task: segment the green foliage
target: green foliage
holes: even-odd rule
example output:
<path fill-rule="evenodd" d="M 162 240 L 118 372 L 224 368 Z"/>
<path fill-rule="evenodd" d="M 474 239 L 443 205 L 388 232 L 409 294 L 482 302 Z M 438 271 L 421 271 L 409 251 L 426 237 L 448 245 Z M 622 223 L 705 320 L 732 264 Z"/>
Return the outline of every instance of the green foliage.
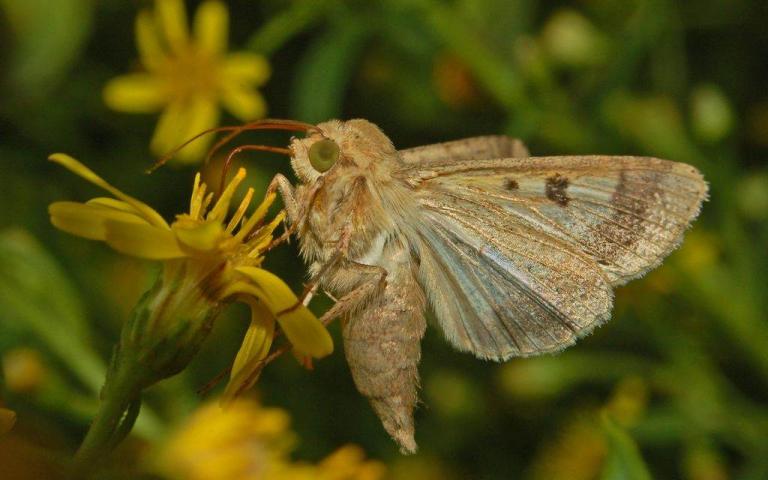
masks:
<path fill-rule="evenodd" d="M 522 137 L 535 155 L 593 153 L 646 155 L 691 163 L 701 169 L 711 186 L 710 198 L 679 251 L 654 272 L 618 290 L 613 321 L 561 355 L 491 364 L 451 350 L 433 327 L 424 342 L 422 407 L 417 417 L 417 439 L 422 449 L 417 457 L 403 460 L 350 380 L 341 349 L 307 373 L 288 358 L 269 366 L 256 385 L 263 403 L 287 408 L 302 440 L 297 452 L 312 461 L 346 442 L 358 443 L 372 456 L 386 460 L 396 478 L 448 478 L 611 479 L 682 478 L 687 480 L 768 478 L 768 282 L 764 279 L 768 266 L 768 120 L 766 14 L 762 0 L 633 0 L 601 0 L 568 4 L 530 0 L 266 1 L 230 0 L 232 49 L 246 48 L 269 56 L 274 75 L 263 91 L 272 117 L 316 122 L 330 117 L 367 118 L 380 125 L 399 148 L 481 134 L 502 133 Z M 54 150 L 71 151 L 130 192 L 156 206 L 167 217 L 186 208 L 194 168 L 164 169 L 149 177 L 140 174 L 153 160 L 145 153 L 156 117 L 108 113 L 99 96 L 105 81 L 137 66 L 132 28 L 137 2 L 60 0 L 53 15 L 50 2 L 2 0 L 0 10 L 7 27 L 0 113 L 0 228 L 0 283 L 0 357 L 18 346 L 38 349 L 55 372 L 51 385 L 30 396 L 0 388 L 0 400 L 19 411 L 18 436 L 62 438 L 53 450 L 71 452 L 82 439 L 118 328 L 147 280 L 99 246 L 50 229 L 45 208 L 53 200 L 89 198 L 94 191 L 47 165 L 44 158 Z M 234 310 L 216 325 L 201 355 L 179 380 L 152 387 L 147 417 L 138 418 L 138 438 L 151 438 L 201 399 L 192 392 L 228 366 L 248 316 Z M 293 245 L 271 252 L 266 264 L 299 291 L 306 272 Z M 239 157 L 252 171 L 271 173 L 285 167 L 248 152 Z M 114 478 L 132 477 L 136 466 L 117 465 Z M 286 137 L 259 137 L 255 142 L 284 146 Z M 318 313 L 329 306 L 328 299 L 312 302 Z M 0 446 L 0 464 L 14 460 Z M 630 378 L 643 388 L 623 388 Z M 130 459 L 144 458 L 130 449 Z"/>
<path fill-rule="evenodd" d="M 13 35 L 14 47 L 12 51 L 8 80 L 15 93 L 29 99 L 38 100 L 58 82 L 76 59 L 90 31 L 93 3 L 87 0 L 57 0 L 54 12 L 50 2 L 45 0 L 30 0 L 21 2 L 13 0 L 1 0 L 0 8 L 5 14 L 7 23 Z"/>
<path fill-rule="evenodd" d="M 295 75 L 293 105 L 291 111 L 293 117 L 312 123 L 318 123 L 327 119 L 341 117 L 344 98 L 356 61 L 365 45 L 366 35 L 365 27 L 352 16 L 342 19 L 329 31 L 316 39 L 298 63 Z"/>
<path fill-rule="evenodd" d="M 7 230 L 0 233 L 0 311 L 4 312 L 0 320 L 0 328 L 7 333 L 1 337 L 4 344 L 0 344 L 0 351 L 5 351 L 21 342 L 33 342 L 44 348 L 48 349 L 69 367 L 84 384 L 96 392 L 100 387 L 105 369 L 103 364 L 89 346 L 90 330 L 79 297 L 67 277 L 56 262 L 32 236 L 22 230 Z"/>
<path fill-rule="evenodd" d="M 601 426 L 607 439 L 608 453 L 601 476 L 601 480 L 648 480 L 652 478 L 646 467 L 639 450 L 631 436 L 614 422 L 608 414 L 602 414 L 601 419 Z"/>

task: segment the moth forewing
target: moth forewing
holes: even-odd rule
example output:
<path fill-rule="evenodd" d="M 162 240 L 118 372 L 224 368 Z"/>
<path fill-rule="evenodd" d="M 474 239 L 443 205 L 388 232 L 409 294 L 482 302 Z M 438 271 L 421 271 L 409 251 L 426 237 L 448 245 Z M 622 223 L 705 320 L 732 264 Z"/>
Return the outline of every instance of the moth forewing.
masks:
<path fill-rule="evenodd" d="M 292 140 L 292 165 L 302 184 L 293 192 L 283 179 L 278 182 L 292 221 L 296 222 L 302 253 L 316 277 L 310 280 L 339 299 L 323 319 L 342 315 L 346 355 L 358 390 L 368 398 L 387 430 L 406 453 L 415 451 L 413 412 L 417 400 L 418 370 L 426 304 L 430 305 L 451 344 L 485 359 L 501 360 L 561 350 L 609 318 L 612 305 L 612 288 L 653 268 L 681 241 L 683 232 L 697 214 L 708 188 L 694 167 L 651 158 L 594 156 L 530 158 L 522 142 L 501 136 L 479 137 L 399 151 L 376 126 L 364 120 L 322 122 L 308 138 Z M 331 140 L 334 144 L 311 148 L 317 142 Z"/>
<path fill-rule="evenodd" d="M 500 135 L 490 135 L 416 147 L 399 151 L 399 157 L 404 163 L 423 167 L 434 163 L 447 162 L 456 163 L 468 161 L 513 157 L 528 157 L 529 153 L 527 148 L 520 140 Z"/>
<path fill-rule="evenodd" d="M 577 157 L 544 157 L 516 158 L 430 165 L 428 169 L 410 172 L 411 177 L 420 179 L 417 192 L 424 203 L 447 196 L 459 208 L 480 202 L 494 211 L 493 217 L 506 223 L 537 231 L 558 239 L 589 256 L 604 270 L 611 284 L 618 285 L 638 276 L 659 264 L 681 241 L 683 232 L 696 216 L 707 193 L 707 186 L 699 172 L 689 165 L 644 157 L 581 156 Z"/>

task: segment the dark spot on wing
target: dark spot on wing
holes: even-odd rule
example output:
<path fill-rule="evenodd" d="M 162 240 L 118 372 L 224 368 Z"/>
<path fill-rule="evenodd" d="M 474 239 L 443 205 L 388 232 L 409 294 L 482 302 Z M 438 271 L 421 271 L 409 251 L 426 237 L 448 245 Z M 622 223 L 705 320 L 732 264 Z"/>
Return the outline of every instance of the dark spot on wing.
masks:
<path fill-rule="evenodd" d="M 546 180 L 545 191 L 547 198 L 563 207 L 567 206 L 569 199 L 566 192 L 569 185 L 569 182 L 567 178 L 559 174 L 556 174 Z"/>
<path fill-rule="evenodd" d="M 513 179 L 508 179 L 505 181 L 504 188 L 507 190 L 516 190 L 520 187 L 517 181 Z"/>

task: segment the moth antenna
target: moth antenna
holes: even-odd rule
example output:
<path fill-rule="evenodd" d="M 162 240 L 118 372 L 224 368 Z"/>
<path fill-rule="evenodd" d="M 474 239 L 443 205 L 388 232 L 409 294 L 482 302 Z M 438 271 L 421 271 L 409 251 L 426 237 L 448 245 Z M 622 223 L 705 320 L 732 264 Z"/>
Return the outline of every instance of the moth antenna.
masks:
<path fill-rule="evenodd" d="M 234 127 L 231 133 L 227 135 L 220 140 L 212 147 L 207 156 L 206 161 L 207 163 L 218 150 L 241 134 L 246 131 L 265 130 L 301 131 L 306 132 L 312 130 L 320 132 L 317 126 L 307 123 L 293 120 L 275 119 L 265 119 L 256 122 L 252 122 L 238 127 Z"/>
<path fill-rule="evenodd" d="M 241 127 L 228 126 L 223 127 L 217 127 L 205 130 L 195 135 L 183 143 L 161 157 L 149 168 L 145 172 L 150 174 L 166 163 L 172 158 L 181 150 L 196 140 L 207 134 L 235 130 Z"/>
<path fill-rule="evenodd" d="M 231 132 L 213 146 L 206 158 L 206 163 L 222 147 L 229 142 L 245 131 L 266 130 L 299 131 L 307 132 L 312 131 L 320 132 L 317 126 L 307 123 L 293 120 L 281 119 L 264 119 L 237 126 L 228 126 L 211 128 L 197 134 L 160 158 L 146 172 L 151 173 L 166 163 L 181 150 L 194 141 L 205 135 L 212 133 L 225 132 Z"/>
<path fill-rule="evenodd" d="M 242 145 L 231 150 L 226 159 L 222 169 L 221 178 L 219 188 L 219 192 L 223 192 L 226 183 L 226 179 L 233 160 L 236 155 L 244 151 L 265 151 L 291 156 L 292 152 L 289 148 L 276 147 L 264 145 Z"/>

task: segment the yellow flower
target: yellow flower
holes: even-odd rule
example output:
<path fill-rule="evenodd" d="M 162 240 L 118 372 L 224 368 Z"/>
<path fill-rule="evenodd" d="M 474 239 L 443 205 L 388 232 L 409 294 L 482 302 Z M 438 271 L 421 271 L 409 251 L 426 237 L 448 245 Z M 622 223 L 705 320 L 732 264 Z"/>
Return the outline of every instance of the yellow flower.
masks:
<path fill-rule="evenodd" d="M 549 439 L 537 453 L 526 477 L 535 480 L 590 480 L 598 477 L 607 454 L 607 447 L 605 439 L 594 419 L 586 415 L 579 415 L 561 428 L 554 438 Z"/>
<path fill-rule="evenodd" d="M 175 310 L 181 318 L 198 318 L 200 310 L 214 311 L 230 301 L 242 301 L 251 307 L 251 323 L 234 363 L 227 395 L 236 394 L 254 382 L 262 360 L 271 349 L 276 321 L 299 356 L 323 357 L 333 351 L 332 341 L 326 329 L 306 307 L 298 304 L 298 300 L 289 287 L 275 275 L 260 267 L 265 251 L 272 240 L 272 233 L 283 219 L 282 212 L 270 222 L 265 222 L 265 216 L 276 195 L 270 192 L 250 216 L 246 213 L 253 197 L 254 189 L 249 189 L 233 215 L 228 218 L 230 200 L 247 173 L 241 168 L 215 202 L 198 174 L 195 180 L 188 213 L 179 214 L 170 225 L 152 208 L 112 186 L 78 161 L 64 154 L 54 154 L 50 159 L 112 194 L 114 198 L 98 197 L 84 203 L 70 202 L 55 202 L 48 207 L 52 223 L 61 230 L 86 238 L 103 241 L 116 250 L 136 257 L 163 261 L 163 279 L 183 279 L 163 283 L 172 286 L 170 294 L 157 294 L 151 297 L 149 311 Z M 158 328 L 154 321 L 147 321 L 152 328 Z"/>
<path fill-rule="evenodd" d="M 159 470 L 172 478 L 188 480 L 239 480 L 267 478 L 286 468 L 287 456 L 294 441 L 293 435 L 289 430 L 290 418 L 285 411 L 275 408 L 263 408 L 252 400 L 237 399 L 224 408 L 214 403 L 199 408 L 169 440 L 161 451 L 158 460 Z"/>
<path fill-rule="evenodd" d="M 297 438 L 290 428 L 290 418 L 284 410 L 275 408 L 264 408 L 253 400 L 237 399 L 224 408 L 214 404 L 203 405 L 174 433 L 160 450 L 154 467 L 167 477 L 182 480 L 380 480 L 384 474 L 383 464 L 365 459 L 363 451 L 357 446 L 347 444 L 316 465 L 290 461 L 290 452 Z"/>
<path fill-rule="evenodd" d="M 381 462 L 370 460 L 366 460 L 364 452 L 359 446 L 349 444 L 340 448 L 323 460 L 318 466 L 318 473 L 315 478 L 326 480 L 377 480 L 383 478 L 385 473 L 385 467 Z"/>
<path fill-rule="evenodd" d="M 45 380 L 47 370 L 41 357 L 38 351 L 28 348 L 18 348 L 9 351 L 4 354 L 2 358 L 2 369 L 5 379 L 6 385 L 9 391 L 17 393 L 33 393 L 39 389 Z"/>
<path fill-rule="evenodd" d="M 152 113 L 163 110 L 151 142 L 151 150 L 158 155 L 163 155 L 198 133 L 218 125 L 220 112 L 219 103 L 241 120 L 248 121 L 263 117 L 266 112 L 265 102 L 255 88 L 264 84 L 270 75 L 269 65 L 263 56 L 244 52 L 227 54 L 228 10 L 220 0 L 206 0 L 199 6 L 194 19 L 193 35 L 189 31 L 183 0 L 156 0 L 154 11 L 144 10 L 139 13 L 136 20 L 136 38 L 141 61 L 146 72 L 128 74 L 113 79 L 105 86 L 103 94 L 106 103 L 111 109 L 131 113 Z M 197 140 L 174 157 L 183 162 L 193 162 L 201 158 L 208 145 L 210 138 Z"/>

